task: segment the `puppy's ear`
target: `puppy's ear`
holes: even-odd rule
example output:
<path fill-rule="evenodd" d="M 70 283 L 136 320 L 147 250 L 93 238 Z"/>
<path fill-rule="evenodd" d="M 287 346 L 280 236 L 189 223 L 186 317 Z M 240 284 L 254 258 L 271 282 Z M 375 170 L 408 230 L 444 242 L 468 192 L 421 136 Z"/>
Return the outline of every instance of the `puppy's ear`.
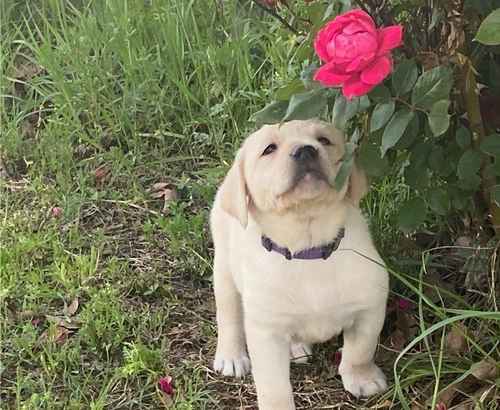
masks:
<path fill-rule="evenodd" d="M 243 150 L 240 149 L 233 164 L 225 178 L 220 190 L 221 205 L 224 210 L 239 221 L 243 228 L 246 228 L 248 221 L 248 203 L 246 183 L 244 172 L 244 159 Z"/>
<path fill-rule="evenodd" d="M 353 204 L 358 208 L 361 200 L 365 196 L 368 191 L 368 181 L 365 172 L 357 166 L 356 162 L 354 162 L 351 173 L 349 181 L 349 185 L 348 190 L 346 196 L 350 201 Z"/>

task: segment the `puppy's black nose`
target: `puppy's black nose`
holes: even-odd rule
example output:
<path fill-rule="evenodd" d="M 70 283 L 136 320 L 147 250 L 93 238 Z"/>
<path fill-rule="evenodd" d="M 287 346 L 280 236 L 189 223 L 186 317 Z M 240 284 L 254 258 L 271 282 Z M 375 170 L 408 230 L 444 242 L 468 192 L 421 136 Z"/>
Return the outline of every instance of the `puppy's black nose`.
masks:
<path fill-rule="evenodd" d="M 290 155 L 297 161 L 309 161 L 314 160 L 318 158 L 318 152 L 316 148 L 314 146 L 310 145 L 306 145 L 295 148 Z"/>

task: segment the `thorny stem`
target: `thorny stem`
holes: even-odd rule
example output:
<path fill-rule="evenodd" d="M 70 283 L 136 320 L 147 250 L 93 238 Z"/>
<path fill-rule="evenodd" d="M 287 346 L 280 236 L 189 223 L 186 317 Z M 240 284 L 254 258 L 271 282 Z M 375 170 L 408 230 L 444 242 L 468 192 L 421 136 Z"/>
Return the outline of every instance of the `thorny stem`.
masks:
<path fill-rule="evenodd" d="M 476 91 L 478 87 L 471 61 L 467 60 L 463 65 L 462 92 L 470 126 L 473 136 L 474 145 L 479 146 L 485 135 L 485 131 L 482 119 L 480 108 L 479 97 Z M 489 207 L 491 222 L 497 235 L 500 235 L 500 207 L 491 199 L 491 190 L 496 184 L 496 177 L 488 174 L 486 167 L 490 161 L 489 157 L 484 154 L 481 170 L 482 184 L 482 195 Z"/>
<path fill-rule="evenodd" d="M 286 20 L 273 10 L 270 8 L 266 7 L 261 3 L 257 0 L 252 0 L 253 3 L 258 7 L 276 19 L 289 30 L 295 34 L 300 36 L 300 32 L 286 21 Z"/>
<path fill-rule="evenodd" d="M 401 98 L 397 97 L 393 97 L 393 100 L 399 102 L 408 107 L 413 111 L 419 111 L 424 113 L 428 113 L 427 112 L 425 109 L 419 108 L 409 103 L 405 100 Z"/>

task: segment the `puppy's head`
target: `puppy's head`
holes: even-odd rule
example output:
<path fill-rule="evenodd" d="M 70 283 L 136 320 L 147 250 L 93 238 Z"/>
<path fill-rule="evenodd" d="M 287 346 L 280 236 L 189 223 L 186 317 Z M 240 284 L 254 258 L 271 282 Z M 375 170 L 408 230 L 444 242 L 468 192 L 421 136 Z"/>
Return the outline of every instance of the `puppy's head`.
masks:
<path fill-rule="evenodd" d="M 363 173 L 354 166 L 349 182 L 339 191 L 334 189 L 333 182 L 339 170 L 344 152 L 344 139 L 342 133 L 329 124 L 315 120 L 288 122 L 282 125 L 266 125 L 248 137 L 238 152 L 236 159 L 223 184 L 220 191 L 222 207 L 246 227 L 249 206 L 261 212 L 270 212 L 281 213 L 291 209 L 310 209 L 316 204 L 339 201 L 346 196 L 357 206 L 367 189 L 366 179 Z"/>

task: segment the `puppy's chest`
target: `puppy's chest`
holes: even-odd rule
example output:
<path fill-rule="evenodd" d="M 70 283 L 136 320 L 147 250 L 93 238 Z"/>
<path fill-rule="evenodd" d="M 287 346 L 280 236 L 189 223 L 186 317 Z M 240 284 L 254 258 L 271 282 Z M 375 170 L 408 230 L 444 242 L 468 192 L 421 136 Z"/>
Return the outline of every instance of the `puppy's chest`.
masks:
<path fill-rule="evenodd" d="M 323 272 L 316 267 L 316 271 L 306 271 L 289 269 L 288 272 L 270 270 L 250 273 L 244 277 L 249 280 L 245 286 L 245 291 L 243 295 L 248 314 L 256 315 L 280 326 L 285 326 L 290 333 L 301 335 L 301 339 L 325 340 L 340 332 L 352 319 L 353 311 L 357 310 L 356 303 L 343 288 L 344 284 L 342 280 L 336 280 L 334 273 L 330 269 Z"/>

